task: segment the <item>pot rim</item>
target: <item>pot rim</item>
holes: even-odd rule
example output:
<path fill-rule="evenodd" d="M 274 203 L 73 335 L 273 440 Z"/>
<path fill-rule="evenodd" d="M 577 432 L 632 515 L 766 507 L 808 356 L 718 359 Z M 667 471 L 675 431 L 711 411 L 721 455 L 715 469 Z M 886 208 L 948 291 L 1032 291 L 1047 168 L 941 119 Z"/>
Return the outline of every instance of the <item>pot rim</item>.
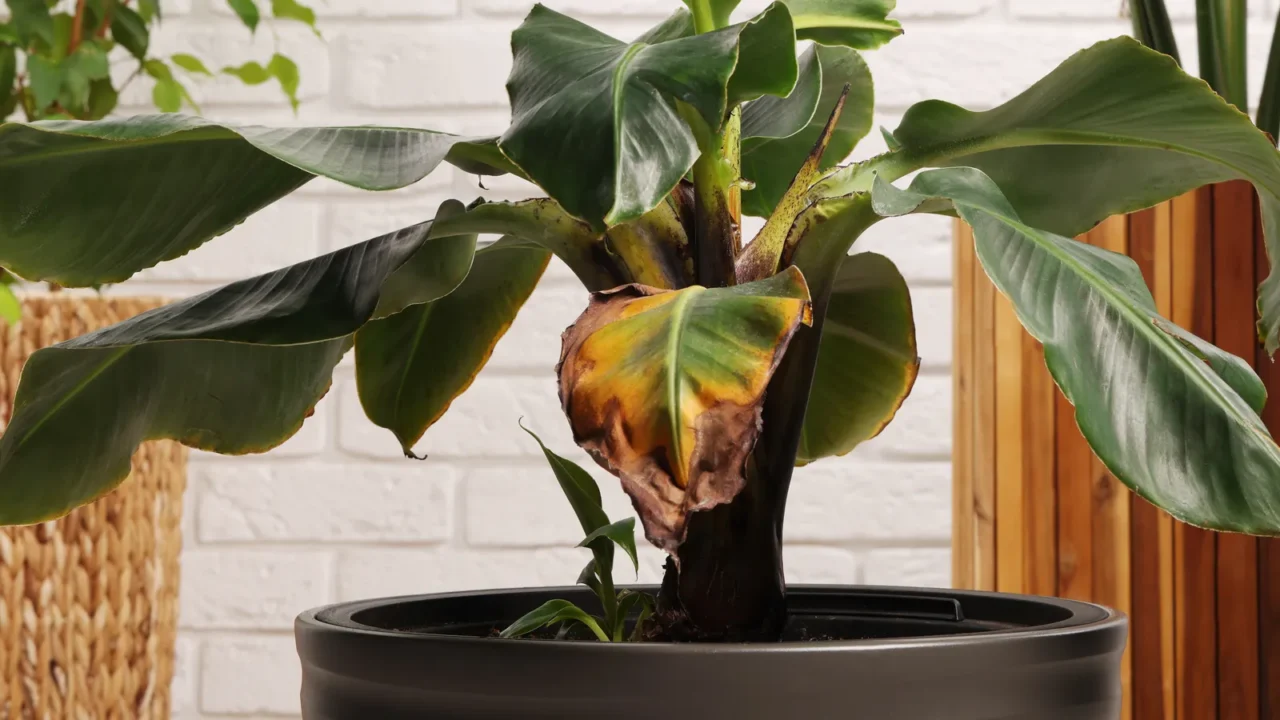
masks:
<path fill-rule="evenodd" d="M 882 651 L 923 647 L 937 648 L 941 644 L 960 648 L 1045 640 L 1081 634 L 1125 631 L 1128 622 L 1126 614 L 1098 604 L 1061 598 L 982 591 L 908 587 L 811 584 L 787 585 L 788 592 L 819 596 L 851 593 L 899 596 L 966 598 L 1038 603 L 1069 611 L 1069 618 L 1041 625 L 932 636 L 844 640 L 723 643 L 627 642 L 611 643 L 549 639 L 536 641 L 536 646 L 550 650 L 573 648 L 574 652 L 603 653 L 667 654 L 672 653 L 754 654 L 765 653 Z M 586 590 L 580 586 L 549 586 L 545 587 L 510 588 L 396 596 L 330 604 L 305 611 L 295 619 L 295 632 L 346 634 L 404 642 L 490 647 L 509 646 L 530 647 L 535 641 L 519 638 L 481 637 L 417 631 L 387 630 L 363 624 L 351 619 L 359 612 L 403 603 L 536 593 L 578 594 Z M 633 589 L 656 590 L 656 585 L 632 585 Z"/>

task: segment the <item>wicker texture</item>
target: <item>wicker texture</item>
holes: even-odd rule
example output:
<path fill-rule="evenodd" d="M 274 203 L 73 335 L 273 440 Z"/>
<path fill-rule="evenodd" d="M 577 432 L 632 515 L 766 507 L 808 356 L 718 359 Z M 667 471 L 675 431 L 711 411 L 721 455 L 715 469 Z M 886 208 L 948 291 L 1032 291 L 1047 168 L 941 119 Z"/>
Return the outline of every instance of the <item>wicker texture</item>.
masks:
<path fill-rule="evenodd" d="M 56 521 L 33 526 L 0 529 L 0 718 L 7 720 L 149 720 L 168 717 L 176 630 L 182 496 L 185 484 L 186 450 L 175 442 L 148 442 L 134 455 L 131 478 L 111 494 Z M 55 297 L 25 300 L 21 326 L 0 331 L 0 421 L 8 422 L 21 367 L 29 355 L 36 350 L 119 321 L 161 304 L 156 300 Z"/>

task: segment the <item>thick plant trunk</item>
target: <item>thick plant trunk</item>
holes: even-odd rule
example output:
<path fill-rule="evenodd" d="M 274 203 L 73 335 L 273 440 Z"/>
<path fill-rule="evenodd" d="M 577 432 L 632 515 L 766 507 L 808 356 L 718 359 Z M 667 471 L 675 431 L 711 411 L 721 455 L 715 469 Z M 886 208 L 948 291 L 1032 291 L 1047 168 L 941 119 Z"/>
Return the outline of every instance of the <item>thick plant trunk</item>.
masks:
<path fill-rule="evenodd" d="M 691 516 L 685 542 L 679 547 L 677 559 L 669 559 L 659 600 L 660 620 L 665 635 L 674 640 L 730 641 L 777 640 L 787 619 L 781 550 L 780 504 L 775 492 L 779 484 L 751 477 L 747 488 L 731 503 Z"/>

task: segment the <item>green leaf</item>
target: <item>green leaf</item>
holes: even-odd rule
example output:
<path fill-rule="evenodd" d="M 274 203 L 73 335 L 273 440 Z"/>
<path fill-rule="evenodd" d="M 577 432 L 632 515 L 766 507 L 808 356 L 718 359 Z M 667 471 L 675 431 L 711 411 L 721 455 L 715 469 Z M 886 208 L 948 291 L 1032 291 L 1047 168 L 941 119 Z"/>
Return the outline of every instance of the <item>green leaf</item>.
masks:
<path fill-rule="evenodd" d="M 594 556 L 582 570 L 575 583 L 584 585 L 591 589 L 594 593 L 604 601 L 604 591 L 598 575 L 597 563 Z"/>
<path fill-rule="evenodd" d="M 518 619 L 500 633 L 500 637 L 511 638 L 523 636 L 543 627 L 563 622 L 579 622 L 589 628 L 601 642 L 609 642 L 610 638 L 601 628 L 594 618 L 567 600 L 553 599 Z"/>
<path fill-rule="evenodd" d="M 109 65 L 107 55 L 102 49 L 92 44 L 83 44 L 63 62 L 68 66 L 90 80 L 100 80 L 109 78 Z"/>
<path fill-rule="evenodd" d="M 911 300 L 906 282 L 889 258 L 873 253 L 857 253 L 845 259 L 837 272 L 823 327 L 818 356 L 796 464 L 803 465 L 823 457 L 845 455 L 861 443 L 876 436 L 891 421 L 914 384 L 919 367 Z"/>
<path fill-rule="evenodd" d="M 816 143 L 846 84 L 850 89 L 844 108 L 819 166 L 824 171 L 844 160 L 871 128 L 874 103 L 872 75 L 859 54 L 846 48 L 814 46 L 801 59 L 802 75 L 795 91 L 785 99 L 767 97 L 748 104 L 743 110 L 742 175 L 755 183 L 755 188 L 742 193 L 743 213 L 768 218 L 781 199 L 792 179 Z"/>
<path fill-rule="evenodd" d="M 95 120 L 104 117 L 113 111 L 118 103 L 118 94 L 109 79 L 102 79 L 90 82 L 90 93 L 87 108 L 87 113 L 90 118 Z"/>
<path fill-rule="evenodd" d="M 640 611 L 633 626 L 633 630 L 629 639 L 633 642 L 637 642 L 643 639 L 643 635 L 646 624 L 649 619 L 656 611 L 656 605 L 652 597 L 646 593 L 636 592 L 627 595 L 621 601 L 619 607 L 619 621 L 616 626 L 619 631 L 624 629 L 626 614 L 630 612 L 635 605 L 640 605 Z M 615 641 L 621 641 L 620 637 L 615 636 Z"/>
<path fill-rule="evenodd" d="M 365 189 L 392 189 L 413 184 L 436 167 L 456 141 L 468 139 L 433 131 L 391 128 L 292 128 L 236 127 L 193 117 L 162 115 L 96 121 L 0 125 L 0 186 L 14 189 L 0 194 L 0 264 L 29 280 L 52 280 L 71 287 L 122 281 L 139 270 L 187 253 L 318 175 Z M 67 210 L 68 192 L 76 195 L 74 211 Z M 111 184 L 93 178 L 113 177 Z"/>
<path fill-rule="evenodd" d="M 471 384 L 537 284 L 551 256 L 540 246 L 508 238 L 475 252 L 472 266 L 472 249 L 456 255 L 465 279 L 453 292 L 433 302 L 414 306 L 393 316 L 367 324 L 356 336 L 356 378 L 360 401 L 369 420 L 394 432 L 407 456 L 427 430 Z"/>
<path fill-rule="evenodd" d="M 313 9 L 294 0 L 272 0 L 272 13 L 275 18 L 280 19 L 294 20 L 309 26 L 318 37 L 320 33 L 316 26 L 316 15 Z"/>
<path fill-rule="evenodd" d="M 157 80 L 153 87 L 152 96 L 153 103 L 161 112 L 172 113 L 178 112 L 181 108 L 184 91 L 178 82 L 172 79 Z"/>
<path fill-rule="evenodd" d="M 247 27 L 253 32 L 259 24 L 260 18 L 260 12 L 254 0 L 227 0 L 228 6 L 233 10 L 243 23 Z"/>
<path fill-rule="evenodd" d="M 22 307 L 21 302 L 13 291 L 12 286 L 8 283 L 0 284 L 0 319 L 2 319 L 11 326 L 17 325 L 21 320 L 22 314 Z"/>
<path fill-rule="evenodd" d="M 696 27 L 700 28 L 700 33 L 724 27 L 729 25 L 732 12 L 739 4 L 741 0 L 683 0 L 693 17 Z"/>
<path fill-rule="evenodd" d="M 624 489 L 632 499 L 651 543 L 671 551 L 682 542 L 689 514 L 731 501 L 744 486 L 744 463 L 760 431 L 760 408 L 768 381 L 799 325 L 810 322 L 808 289 L 800 272 L 791 268 L 767 280 L 721 288 L 692 287 L 671 291 L 631 284 L 593 295 L 591 305 L 565 333 L 559 375 L 561 400 L 577 442 L 621 479 Z"/>
<path fill-rule="evenodd" d="M 138 5 L 138 11 L 144 22 L 149 25 L 153 19 L 158 21 L 163 18 L 159 0 L 139 0 Z"/>
<path fill-rule="evenodd" d="M 797 71 L 790 20 L 786 10 L 777 4 L 753 21 L 703 35 L 685 36 L 691 29 L 684 11 L 637 42 L 629 45 L 538 4 L 513 35 L 514 65 L 508 84 L 513 122 L 499 142 L 502 152 L 566 210 L 599 229 L 639 217 L 662 202 L 689 170 L 700 153 L 695 135 L 677 109 L 676 101 L 708 128 L 720 128 L 732 103 L 767 93 L 785 95 L 794 86 Z"/>
<path fill-rule="evenodd" d="M 794 20 L 797 39 L 812 40 L 825 45 L 841 45 L 856 49 L 875 49 L 903 33 L 900 22 L 886 17 L 896 6 L 896 0 L 782 0 L 790 10 Z"/>
<path fill-rule="evenodd" d="M 55 41 L 53 19 L 48 5 L 42 0 L 5 0 L 14 31 L 23 46 L 28 46 L 37 39 L 52 47 Z"/>
<path fill-rule="evenodd" d="M 125 48 L 135 57 L 141 60 L 145 59 L 149 45 L 149 32 L 146 20 L 136 12 L 124 4 L 116 3 L 112 9 L 111 24 L 111 35 L 116 42 Z"/>
<path fill-rule="evenodd" d="M 200 59 L 192 55 L 185 53 L 176 53 L 170 57 L 171 62 L 175 65 L 190 73 L 212 76 L 212 73 Z"/>
<path fill-rule="evenodd" d="M 473 142 L 460 142 L 454 145 L 447 158 L 450 163 L 467 173 L 481 175 L 500 175 L 510 173 L 527 180 L 522 171 L 503 155 L 497 144 L 498 137 L 479 139 Z"/>
<path fill-rule="evenodd" d="M 1247 4 L 1245 0 L 1197 0 L 1197 30 L 1200 60 L 1200 76 L 1218 93 L 1242 111 L 1248 110 L 1247 60 Z"/>
<path fill-rule="evenodd" d="M 622 520 L 599 528 L 591 533 L 579 543 L 578 547 L 591 547 L 598 541 L 604 539 L 621 547 L 633 561 L 634 568 L 638 574 L 638 557 L 635 539 L 635 517 Z"/>
<path fill-rule="evenodd" d="M 271 79 L 273 76 L 272 72 L 258 62 L 250 61 L 238 66 L 227 66 L 222 69 L 222 73 L 234 76 L 247 85 L 256 85 L 264 83 Z"/>
<path fill-rule="evenodd" d="M 1270 134 L 1273 139 L 1280 137 L 1280 43 L 1274 39 L 1280 37 L 1280 16 L 1278 14 L 1272 43 L 1267 62 L 1263 85 L 1257 112 L 1257 124 L 1260 129 Z"/>
<path fill-rule="evenodd" d="M 292 108 L 296 112 L 299 105 L 297 95 L 300 79 L 298 67 L 292 60 L 276 52 L 272 57 L 266 69 L 277 79 Z"/>
<path fill-rule="evenodd" d="M 1011 300 L 1024 327 L 1045 346 L 1045 360 L 1055 381 L 1075 408 L 1076 421 L 1094 451 L 1115 476 L 1151 502 L 1181 520 L 1201 527 L 1254 534 L 1280 534 L 1280 452 L 1258 415 L 1266 390 L 1246 363 L 1181 330 L 1160 316 L 1138 268 L 1130 258 L 1028 226 L 993 182 L 976 169 L 956 168 L 920 173 L 906 192 L 879 180 L 874 189 L 874 203 L 880 214 L 898 215 L 934 198 L 947 199 L 973 228 L 979 261 L 998 289 Z"/>
<path fill-rule="evenodd" d="M 28 87 L 31 92 L 35 111 L 40 112 L 52 105 L 57 99 L 62 86 L 64 72 L 61 64 L 51 61 L 40 55 L 32 55 L 27 58 Z"/>
<path fill-rule="evenodd" d="M 1275 272 L 1280 236 L 1280 156 L 1271 142 L 1242 114 L 1199 81 L 1183 73 L 1173 59 L 1144 47 L 1129 38 L 1116 38 L 1079 52 L 1029 89 L 1003 105 L 987 112 L 971 112 L 945 102 L 929 101 L 912 106 L 894 133 L 903 148 L 874 162 L 835 173 L 814 193 L 840 195 L 869 186 L 869 170 L 877 170 L 890 180 L 926 166 L 972 166 L 993 178 L 1028 225 L 1072 238 L 1108 216 L 1144 208 L 1203 185 L 1238 178 L 1250 180 L 1259 192 L 1272 272 L 1260 289 L 1261 330 L 1270 351 L 1280 345 L 1280 275 Z"/>
<path fill-rule="evenodd" d="M 142 66 L 145 72 L 151 77 L 158 80 L 174 80 L 172 72 L 168 65 L 163 60 L 157 59 L 151 59 L 144 62 Z"/>
<path fill-rule="evenodd" d="M 577 464 L 550 451 L 537 435 L 521 425 L 522 429 L 532 437 L 540 446 L 564 494 L 569 501 L 585 533 L 589 534 L 609 524 L 609 519 L 603 509 L 600 491 L 594 479 Z M 612 569 L 612 555 L 610 554 L 610 564 L 599 564 L 598 568 Z"/>
<path fill-rule="evenodd" d="M 453 248 L 431 237 L 432 223 L 422 223 L 294 266 L 207 292 L 33 354 L 25 367 L 15 398 L 13 418 L 0 440 L 0 524 L 25 524 L 53 518 L 108 492 L 128 475 L 132 452 L 146 439 L 171 438 L 201 449 L 230 454 L 266 451 L 292 435 L 330 387 L 332 370 L 352 344 L 352 335 L 368 320 L 403 309 L 381 303 L 384 288 L 398 278 L 401 286 L 421 289 L 417 297 L 401 296 L 400 303 L 432 301 L 436 288 L 449 283 L 433 274 L 448 264 L 432 262 L 430 256 Z M 75 438 L 75 453 L 67 452 L 67 438 Z"/>

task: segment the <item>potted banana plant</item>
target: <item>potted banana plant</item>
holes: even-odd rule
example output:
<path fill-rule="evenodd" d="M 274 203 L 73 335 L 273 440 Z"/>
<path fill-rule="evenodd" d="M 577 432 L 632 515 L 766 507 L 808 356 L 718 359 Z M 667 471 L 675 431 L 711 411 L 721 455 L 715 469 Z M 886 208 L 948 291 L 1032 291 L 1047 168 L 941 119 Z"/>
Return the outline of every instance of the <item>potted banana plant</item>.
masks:
<path fill-rule="evenodd" d="M 1160 317 L 1131 260 L 1068 239 L 1109 215 L 1140 209 L 1206 183 L 1242 178 L 1257 187 L 1272 238 L 1280 215 L 1280 157 L 1263 132 L 1169 58 L 1122 37 L 1083 50 L 1004 106 L 978 113 L 936 100 L 916 104 L 885 138 L 890 151 L 861 164 L 839 165 L 872 124 L 872 80 L 860 55 L 901 33 L 889 0 L 782 0 L 743 22 L 730 22 L 737 0 L 689 0 L 667 20 L 628 43 L 539 5 L 512 34 L 511 125 L 500 137 L 463 137 L 412 128 L 257 128 L 172 116 L 0 125 L 0 265 L 23 277 L 76 285 L 112 282 L 198 246 L 317 176 L 376 191 L 412 184 L 444 161 L 476 174 L 512 174 L 538 184 L 548 196 L 520 202 L 447 202 L 421 223 L 270 274 L 240 281 L 36 353 L 23 374 L 12 421 L 0 441 L 0 523 L 31 523 L 62 514 L 122 482 L 139 441 L 164 437 L 223 454 L 264 451 L 295 432 L 328 388 L 335 364 L 354 348 L 359 395 L 369 419 L 394 433 L 407 453 L 476 376 L 554 254 L 591 292 L 580 319 L 566 330 L 556 380 L 575 441 L 622 482 L 648 539 L 670 555 L 661 588 L 614 588 L 610 569 L 615 544 L 629 552 L 625 523 L 609 523 L 584 472 L 547 448 L 551 470 L 577 511 L 593 555 L 578 587 L 374 600 L 307 611 L 296 623 L 306 717 L 835 717 L 855 711 L 879 718 L 1116 718 L 1125 618 L 1102 607 L 1064 600 L 938 590 L 783 586 L 781 532 L 792 468 L 848 451 L 880 432 L 912 387 L 917 365 L 909 298 L 901 276 L 883 256 L 848 253 L 866 228 L 917 212 L 959 216 L 972 226 L 979 261 L 1035 337 L 1095 453 L 1122 482 L 1177 517 L 1202 526 L 1259 534 L 1280 532 L 1280 451 L 1257 417 L 1266 395 L 1248 365 Z M 1280 298 L 1263 293 L 1261 328 L 1277 328 Z M 93 194 L 65 193 L 82 177 L 111 177 Z M 758 234 L 743 243 L 741 214 L 767 218 Z M 478 247 L 478 233 L 502 238 Z"/>

